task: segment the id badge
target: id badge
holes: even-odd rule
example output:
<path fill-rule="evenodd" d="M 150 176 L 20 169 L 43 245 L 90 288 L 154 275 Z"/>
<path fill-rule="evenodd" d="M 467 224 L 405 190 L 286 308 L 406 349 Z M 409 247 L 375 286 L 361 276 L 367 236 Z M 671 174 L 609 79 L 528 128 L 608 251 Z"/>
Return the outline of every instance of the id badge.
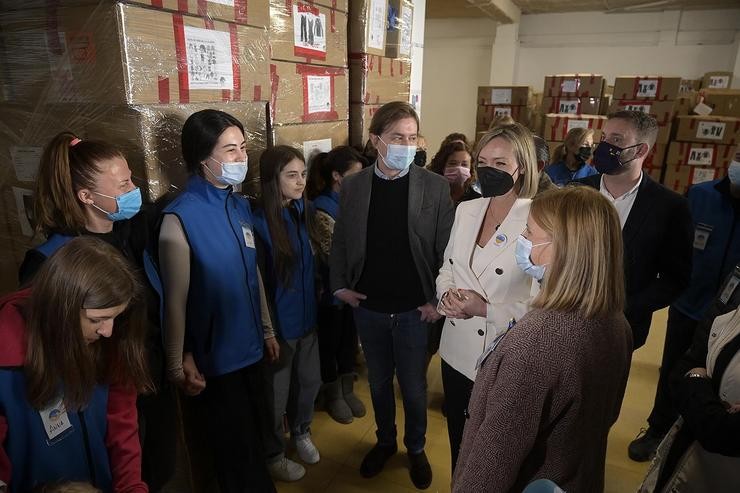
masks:
<path fill-rule="evenodd" d="M 695 230 L 693 248 L 701 251 L 705 250 L 708 241 L 710 236 L 713 229 L 713 226 L 701 223 L 696 226 Z"/>
<path fill-rule="evenodd" d="M 254 249 L 255 247 L 255 241 L 253 231 L 251 225 L 242 222 L 241 226 L 243 234 L 245 245 L 246 247 Z"/>
<path fill-rule="evenodd" d="M 726 305 L 730 299 L 737 287 L 740 283 L 740 274 L 736 268 L 732 275 L 723 288 L 720 297 L 720 302 Z"/>
<path fill-rule="evenodd" d="M 49 443 L 54 442 L 73 430 L 66 408 L 63 401 L 63 396 L 54 401 L 51 405 L 39 411 L 47 437 Z"/>

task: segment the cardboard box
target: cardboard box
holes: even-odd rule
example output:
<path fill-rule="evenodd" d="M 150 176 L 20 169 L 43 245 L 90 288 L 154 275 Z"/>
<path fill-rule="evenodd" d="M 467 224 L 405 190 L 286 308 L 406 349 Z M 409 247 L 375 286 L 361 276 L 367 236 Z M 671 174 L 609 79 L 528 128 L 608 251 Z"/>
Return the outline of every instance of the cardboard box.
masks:
<path fill-rule="evenodd" d="M 389 58 L 401 58 L 410 61 L 412 49 L 412 37 L 413 17 L 414 11 L 412 2 L 409 0 L 388 0 L 388 24 L 386 36 L 385 51 L 385 56 Z"/>
<path fill-rule="evenodd" d="M 382 105 L 378 104 L 364 104 L 352 103 L 350 107 L 349 134 L 349 141 L 350 145 L 362 148 L 369 139 L 369 127 L 373 116 Z"/>
<path fill-rule="evenodd" d="M 679 96 L 688 93 L 700 90 L 702 85 L 702 79 L 681 79 L 679 91 Z"/>
<path fill-rule="evenodd" d="M 264 29 L 122 4 L 104 5 L 99 6 L 16 12 L 3 15 L 0 39 L 9 57 L 2 62 L 5 67 L 3 89 L 9 100 L 17 102 L 59 103 L 76 102 L 114 104 L 152 104 L 266 100 L 269 94 L 269 47 Z"/>
<path fill-rule="evenodd" d="M 647 157 L 643 163 L 643 167 L 654 168 L 662 168 L 665 162 L 666 152 L 669 145 L 663 144 L 655 144 L 651 150 Z"/>
<path fill-rule="evenodd" d="M 344 13 L 348 13 L 348 5 L 350 0 L 308 0 L 308 3 L 321 5 Z M 280 0 L 270 0 L 273 1 L 282 1 Z"/>
<path fill-rule="evenodd" d="M 271 100 L 271 120 L 273 124 L 286 124 L 344 120 L 348 120 L 348 89 L 349 85 L 347 69 L 345 68 L 310 65 L 285 62 L 273 62 L 270 67 L 273 80 Z"/>
<path fill-rule="evenodd" d="M 303 152 L 308 163 L 316 152 L 327 152 L 335 147 L 348 144 L 348 121 L 344 121 L 300 124 L 296 125 L 282 125 L 273 127 L 271 133 L 273 145 L 287 145 L 295 147 Z"/>
<path fill-rule="evenodd" d="M 677 127 L 675 139 L 680 141 L 695 142 L 700 142 L 729 145 L 740 143 L 740 118 L 725 117 L 709 115 L 710 116 L 681 116 L 676 119 L 677 123 Z"/>
<path fill-rule="evenodd" d="M 602 97 L 604 93 L 605 81 L 602 75 L 592 74 L 561 74 L 557 75 L 550 75 L 545 77 L 543 93 L 545 97 L 585 97 L 598 98 Z"/>
<path fill-rule="evenodd" d="M 583 97 L 579 98 L 557 97 L 544 97 L 542 103 L 542 112 L 547 113 L 585 114 L 600 114 L 602 98 L 597 98 Z"/>
<path fill-rule="evenodd" d="M 477 108 L 476 123 L 487 128 L 495 118 L 504 115 L 509 115 L 516 121 L 526 126 L 530 125 L 532 109 L 530 106 L 517 106 L 495 105 L 479 105 Z"/>
<path fill-rule="evenodd" d="M 654 100 L 661 101 L 674 100 L 677 98 L 681 84 L 681 79 L 678 77 L 668 77 L 645 75 L 647 76 L 621 76 L 616 78 L 614 87 L 613 98 L 623 100 Z"/>
<path fill-rule="evenodd" d="M 740 90 L 736 89 L 709 89 L 700 91 L 700 97 L 703 97 L 703 103 L 713 108 L 712 115 L 721 116 L 740 117 Z"/>
<path fill-rule="evenodd" d="M 693 114 L 693 108 L 697 105 L 699 98 L 699 94 L 696 90 L 680 94 L 674 103 L 674 116 L 678 116 L 687 115 Z"/>
<path fill-rule="evenodd" d="M 525 106 L 529 104 L 532 97 L 532 91 L 530 87 L 526 86 L 478 86 L 477 105 L 498 105 Z"/>
<path fill-rule="evenodd" d="M 735 147 L 731 145 L 722 145 L 673 141 L 670 144 L 666 156 L 666 165 L 671 166 L 699 166 L 719 168 L 727 168 L 734 157 L 734 151 Z"/>
<path fill-rule="evenodd" d="M 410 84 L 411 68 L 410 63 L 397 59 L 393 59 L 364 54 L 362 55 L 352 55 L 350 63 L 350 103 L 379 104 L 394 101 L 408 101 L 410 94 Z"/>
<path fill-rule="evenodd" d="M 299 1 L 270 0 L 270 23 L 269 36 L 272 58 L 276 60 L 342 67 L 347 67 L 347 15 L 327 7 Z"/>
<path fill-rule="evenodd" d="M 349 6 L 349 50 L 351 54 L 367 54 L 381 56 L 385 56 L 386 44 L 387 22 L 387 0 L 353 0 Z"/>
<path fill-rule="evenodd" d="M 656 101 L 634 100 L 613 100 L 608 112 L 613 113 L 619 111 L 640 111 L 655 117 L 659 124 L 664 125 L 670 122 L 673 118 L 675 105 L 675 101 Z"/>
<path fill-rule="evenodd" d="M 726 175 L 726 169 L 708 167 L 672 165 L 670 163 L 666 165 L 663 181 L 663 185 L 685 196 L 690 186 L 696 184 L 721 178 Z"/>
<path fill-rule="evenodd" d="M 545 118 L 543 136 L 547 141 L 564 141 L 567 134 L 572 128 L 590 128 L 594 129 L 594 141 L 597 142 L 601 140 L 601 133 L 607 118 L 601 115 L 578 115 L 556 114 L 546 114 Z"/>
<path fill-rule="evenodd" d="M 658 183 L 663 183 L 663 176 L 665 167 L 649 167 L 643 166 L 643 172 L 646 173 L 654 180 Z"/>
<path fill-rule="evenodd" d="M 155 7 L 201 17 L 208 17 L 213 19 L 265 28 L 269 27 L 269 0 L 235 0 L 231 1 L 185 0 L 126 0 L 130 3 L 136 3 L 151 7 Z"/>
<path fill-rule="evenodd" d="M 729 89 L 732 84 L 734 74 L 730 71 L 717 71 L 713 72 L 708 72 L 704 74 L 701 83 L 701 88 L 712 89 Z"/>

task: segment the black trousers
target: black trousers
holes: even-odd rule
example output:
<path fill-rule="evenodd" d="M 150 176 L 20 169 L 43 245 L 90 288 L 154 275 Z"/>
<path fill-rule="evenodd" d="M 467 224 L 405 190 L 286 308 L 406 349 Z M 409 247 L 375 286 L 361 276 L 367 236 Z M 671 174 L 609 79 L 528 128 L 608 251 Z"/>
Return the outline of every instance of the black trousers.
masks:
<path fill-rule="evenodd" d="M 322 382 L 326 383 L 336 381 L 339 375 L 355 372 L 358 337 L 351 306 L 345 304 L 340 306 L 318 306 L 318 325 L 317 332 L 319 347 L 320 366 Z"/>
<path fill-rule="evenodd" d="M 137 408 L 139 416 L 139 427 L 142 452 L 142 472 L 143 480 L 148 484 L 150 493 L 157 493 L 171 478 L 174 472 L 178 441 L 177 428 L 177 404 L 174 387 L 168 384 L 164 384 L 153 394 L 140 396 L 137 400 Z"/>
<path fill-rule="evenodd" d="M 678 417 L 672 402 L 669 389 L 669 379 L 674 366 L 690 347 L 698 322 L 671 306 L 669 310 L 665 341 L 654 405 L 648 420 L 651 431 L 661 436 L 665 435 Z"/>
<path fill-rule="evenodd" d="M 452 470 L 453 474 L 458 457 L 464 429 L 467 419 L 468 412 L 467 411 L 473 388 L 474 382 L 442 360 L 441 365 L 441 370 L 444 394 L 445 396 L 445 408 L 447 419 L 448 434 L 450 443 Z"/>

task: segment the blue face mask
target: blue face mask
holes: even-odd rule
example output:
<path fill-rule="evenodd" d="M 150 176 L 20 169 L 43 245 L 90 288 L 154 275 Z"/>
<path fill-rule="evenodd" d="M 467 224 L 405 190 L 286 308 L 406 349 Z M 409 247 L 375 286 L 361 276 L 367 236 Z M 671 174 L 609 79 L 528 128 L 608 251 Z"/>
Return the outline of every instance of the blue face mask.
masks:
<path fill-rule="evenodd" d="M 728 176 L 731 183 L 736 186 L 740 185 L 740 161 L 733 160 L 730 165 L 728 169 Z"/>
<path fill-rule="evenodd" d="M 215 175 L 207 165 L 205 169 L 221 184 L 229 186 L 235 186 L 240 184 L 245 180 L 248 169 L 248 159 L 245 159 L 245 161 L 226 163 L 221 162 L 212 157 L 208 158 L 220 164 L 222 168 L 220 176 Z"/>
<path fill-rule="evenodd" d="M 399 171 L 402 171 L 409 167 L 414 161 L 417 150 L 417 146 L 411 146 L 392 144 L 387 144 L 379 137 L 377 138 L 387 146 L 387 154 L 384 158 L 379 152 L 380 159 L 381 157 L 388 168 Z"/>
<path fill-rule="evenodd" d="M 130 191 L 116 197 L 107 195 L 97 192 L 92 192 L 101 196 L 116 200 L 117 212 L 108 212 L 93 203 L 92 206 L 106 214 L 111 221 L 118 221 L 130 219 L 139 212 L 142 204 L 142 199 L 140 189 L 137 187 Z"/>
<path fill-rule="evenodd" d="M 517 264 L 522 271 L 538 281 L 542 281 L 544 277 L 546 265 L 536 265 L 532 263 L 531 258 L 532 249 L 537 246 L 547 245 L 552 242 L 546 242 L 534 245 L 528 239 L 521 235 L 517 239 L 515 250 L 515 256 Z"/>
<path fill-rule="evenodd" d="M 631 158 L 623 161 L 621 156 L 623 152 L 629 149 L 637 147 L 643 144 L 637 144 L 623 148 L 617 146 L 602 140 L 598 145 L 593 154 L 593 163 L 597 171 L 600 173 L 611 175 L 618 174 L 618 170 L 626 164 L 638 157 L 635 155 Z"/>

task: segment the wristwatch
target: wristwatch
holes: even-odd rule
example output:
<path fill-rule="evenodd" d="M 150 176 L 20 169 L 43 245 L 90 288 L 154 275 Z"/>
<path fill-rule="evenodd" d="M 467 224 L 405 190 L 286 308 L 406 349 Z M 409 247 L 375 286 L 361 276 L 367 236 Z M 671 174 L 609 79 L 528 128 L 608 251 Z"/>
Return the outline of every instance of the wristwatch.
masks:
<path fill-rule="evenodd" d="M 685 375 L 685 377 L 690 378 L 699 378 L 708 379 L 708 376 L 698 373 L 687 372 Z"/>

